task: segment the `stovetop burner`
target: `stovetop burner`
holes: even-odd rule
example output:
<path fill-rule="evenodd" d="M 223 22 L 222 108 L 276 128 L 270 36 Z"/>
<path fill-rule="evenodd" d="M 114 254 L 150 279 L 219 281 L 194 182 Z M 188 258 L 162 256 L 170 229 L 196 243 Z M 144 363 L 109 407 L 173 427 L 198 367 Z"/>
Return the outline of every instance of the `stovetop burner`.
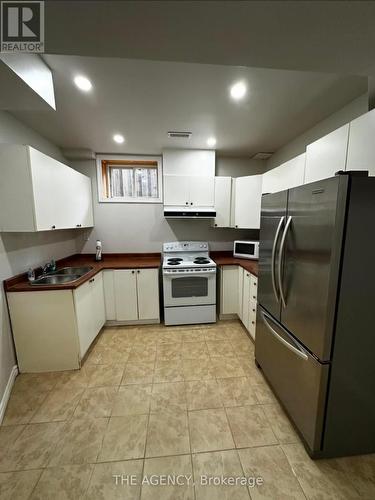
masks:
<path fill-rule="evenodd" d="M 196 257 L 194 261 L 192 261 L 196 264 L 209 264 L 210 262 L 210 260 L 205 257 Z"/>
<path fill-rule="evenodd" d="M 167 261 L 168 264 L 171 265 L 178 265 L 184 260 L 181 258 L 169 258 Z"/>

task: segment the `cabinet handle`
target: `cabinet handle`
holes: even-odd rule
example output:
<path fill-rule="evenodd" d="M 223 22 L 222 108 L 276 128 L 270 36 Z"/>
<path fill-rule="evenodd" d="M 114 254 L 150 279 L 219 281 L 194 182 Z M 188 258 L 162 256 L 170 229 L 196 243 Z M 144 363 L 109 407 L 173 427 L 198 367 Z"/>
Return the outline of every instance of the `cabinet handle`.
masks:
<path fill-rule="evenodd" d="M 133 269 L 132 271 L 131 271 L 133 275 L 135 272 Z"/>
<path fill-rule="evenodd" d="M 217 227 L 217 223 L 215 223 L 214 226 Z"/>
<path fill-rule="evenodd" d="M 93 278 L 89 280 L 89 283 L 91 283 L 95 281 L 95 278 Z"/>
<path fill-rule="evenodd" d="M 251 322 L 254 326 L 255 322 L 254 321 Z"/>
<path fill-rule="evenodd" d="M 256 296 L 253 295 L 253 299 L 256 299 Z"/>
<path fill-rule="evenodd" d="M 253 309 L 252 308 L 252 312 L 255 312 L 257 310 Z"/>
<path fill-rule="evenodd" d="M 140 272 L 140 270 L 137 270 L 138 275 Z"/>
<path fill-rule="evenodd" d="M 188 205 L 190 203 L 187 202 L 184 204 Z"/>
<path fill-rule="evenodd" d="M 238 228 L 238 225 L 235 225 L 236 228 Z"/>
<path fill-rule="evenodd" d="M 248 278 L 249 276 L 248 272 L 247 274 L 246 274 Z"/>
<path fill-rule="evenodd" d="M 77 224 L 76 227 L 81 227 L 81 224 Z"/>
<path fill-rule="evenodd" d="M 51 226 L 52 229 L 56 229 L 56 226 L 54 225 Z"/>
<path fill-rule="evenodd" d="M 193 205 L 193 202 L 191 202 L 190 205 Z"/>

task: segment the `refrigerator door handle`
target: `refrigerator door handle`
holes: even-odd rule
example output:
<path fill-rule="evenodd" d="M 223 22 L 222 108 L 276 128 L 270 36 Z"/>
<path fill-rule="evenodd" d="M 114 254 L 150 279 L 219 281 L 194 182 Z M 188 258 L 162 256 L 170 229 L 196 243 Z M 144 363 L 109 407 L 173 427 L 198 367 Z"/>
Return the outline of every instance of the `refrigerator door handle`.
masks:
<path fill-rule="evenodd" d="M 267 320 L 267 318 L 271 320 L 273 319 L 267 314 L 263 311 L 261 311 L 262 318 L 264 322 L 268 329 L 275 338 L 291 351 L 301 358 L 306 361 L 308 360 L 308 356 L 307 355 L 302 349 L 302 348 L 299 349 L 288 342 L 280 335 L 275 331 Z"/>
<path fill-rule="evenodd" d="M 278 303 L 279 303 L 280 299 L 276 284 L 275 272 L 276 262 L 276 257 L 277 245 L 282 226 L 285 220 L 285 216 L 282 216 L 280 220 L 276 231 L 274 240 L 273 244 L 271 260 L 271 268 L 272 284 L 275 297 Z"/>
<path fill-rule="evenodd" d="M 284 292 L 283 288 L 282 277 L 282 264 L 285 247 L 286 238 L 290 225 L 292 221 L 292 216 L 289 216 L 285 226 L 283 234 L 281 240 L 279 257 L 278 268 L 278 280 L 279 284 L 280 296 L 282 303 L 282 305 L 285 309 L 286 305 L 286 301 Z"/>

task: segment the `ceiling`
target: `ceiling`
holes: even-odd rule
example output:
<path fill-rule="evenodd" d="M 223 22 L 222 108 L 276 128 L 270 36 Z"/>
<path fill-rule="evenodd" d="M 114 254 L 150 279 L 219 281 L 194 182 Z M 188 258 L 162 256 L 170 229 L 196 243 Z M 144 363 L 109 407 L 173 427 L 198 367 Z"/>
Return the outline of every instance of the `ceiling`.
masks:
<path fill-rule="evenodd" d="M 374 49 L 375 45 L 375 1 L 262 1 L 84 1 L 54 1 L 45 2 L 45 14 L 46 49 L 49 54 L 64 54 L 132 58 L 206 63 L 352 74 L 375 75 Z"/>
<path fill-rule="evenodd" d="M 107 58 L 49 55 L 45 55 L 44 59 L 53 72 L 57 110 L 14 110 L 13 114 L 62 148 L 86 148 L 98 152 L 158 153 L 165 147 L 207 148 L 207 138 L 214 135 L 217 139 L 217 150 L 221 155 L 250 156 L 259 151 L 274 151 L 304 131 L 367 90 L 367 79 L 363 77 L 229 66 Z M 246 81 L 249 89 L 247 97 L 242 102 L 235 102 L 229 98 L 229 86 L 238 79 Z M 73 77 L 77 74 L 86 75 L 93 82 L 93 90 L 87 94 L 79 91 L 73 83 Z M 171 130 L 192 131 L 191 139 L 169 139 L 166 133 Z M 112 141 L 113 133 L 122 133 L 126 138 L 126 142 L 119 146 Z"/>

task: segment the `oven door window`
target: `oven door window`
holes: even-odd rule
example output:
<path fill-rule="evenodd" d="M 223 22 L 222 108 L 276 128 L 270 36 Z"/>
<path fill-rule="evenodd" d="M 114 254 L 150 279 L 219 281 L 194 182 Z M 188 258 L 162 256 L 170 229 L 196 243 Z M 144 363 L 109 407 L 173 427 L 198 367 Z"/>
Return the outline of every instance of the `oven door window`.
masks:
<path fill-rule="evenodd" d="M 206 297 L 208 294 L 208 278 L 200 276 L 190 276 L 177 278 L 172 279 L 171 286 L 171 292 L 172 298 Z"/>

